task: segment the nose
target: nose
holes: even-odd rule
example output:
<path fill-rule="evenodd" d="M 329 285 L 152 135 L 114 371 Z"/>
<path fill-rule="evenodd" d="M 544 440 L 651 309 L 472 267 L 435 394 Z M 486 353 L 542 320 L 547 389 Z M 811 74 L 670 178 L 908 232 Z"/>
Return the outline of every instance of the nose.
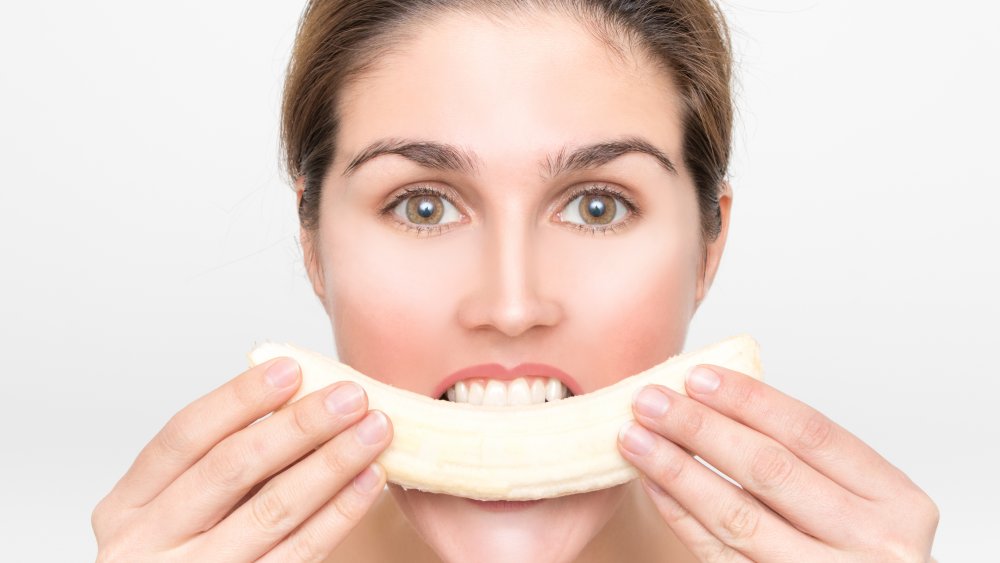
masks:
<path fill-rule="evenodd" d="M 556 326 L 564 315 L 558 296 L 546 293 L 542 286 L 552 289 L 564 284 L 548 276 L 556 272 L 543 271 L 544 259 L 543 249 L 539 245 L 529 224 L 502 223 L 484 231 L 481 243 L 482 252 L 477 260 L 471 260 L 469 265 L 476 271 L 468 295 L 459 304 L 459 322 L 467 329 L 494 329 L 509 337 L 517 337 L 535 327 Z"/>

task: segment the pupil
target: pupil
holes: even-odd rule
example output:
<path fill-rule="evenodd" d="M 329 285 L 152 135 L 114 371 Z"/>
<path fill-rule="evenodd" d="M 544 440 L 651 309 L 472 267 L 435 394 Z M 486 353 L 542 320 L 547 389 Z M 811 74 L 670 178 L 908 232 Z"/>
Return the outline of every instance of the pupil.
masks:
<path fill-rule="evenodd" d="M 594 199 L 589 202 L 588 210 L 591 215 L 595 217 L 599 217 L 603 216 L 606 211 L 606 206 L 600 199 Z"/>
<path fill-rule="evenodd" d="M 426 218 L 431 217 L 434 213 L 435 207 L 434 203 L 428 200 L 424 199 L 419 204 L 418 209 L 418 213 L 421 217 Z"/>

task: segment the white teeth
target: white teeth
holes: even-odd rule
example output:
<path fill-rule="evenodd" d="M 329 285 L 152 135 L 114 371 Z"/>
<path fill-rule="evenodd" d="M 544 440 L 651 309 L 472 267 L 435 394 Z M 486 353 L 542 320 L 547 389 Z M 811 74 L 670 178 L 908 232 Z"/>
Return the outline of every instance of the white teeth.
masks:
<path fill-rule="evenodd" d="M 559 380 L 554 378 L 548 378 L 546 389 L 546 401 L 553 401 L 562 399 L 565 395 L 565 388 Z"/>
<path fill-rule="evenodd" d="M 486 386 L 482 404 L 485 406 L 503 406 L 507 404 L 507 388 L 505 384 L 499 381 L 493 380 L 489 380 Z"/>
<path fill-rule="evenodd" d="M 532 401 L 530 390 L 526 378 L 518 378 L 511 383 L 507 390 L 507 405 L 516 406 L 530 405 Z"/>
<path fill-rule="evenodd" d="M 572 395 L 561 381 L 555 378 L 535 377 L 521 377 L 509 382 L 505 381 L 484 379 L 471 379 L 458 382 L 445 393 L 449 401 L 476 405 L 499 406 L 522 406 L 557 401 Z"/>
<path fill-rule="evenodd" d="M 483 384 L 477 381 L 470 384 L 469 388 L 468 401 L 469 404 L 477 405 L 481 405 L 483 401 L 484 389 Z"/>
<path fill-rule="evenodd" d="M 541 378 L 536 378 L 532 380 L 531 389 L 531 399 L 532 403 L 544 403 L 545 401 L 546 390 L 545 381 Z"/>
<path fill-rule="evenodd" d="M 460 381 L 455 384 L 453 388 L 456 393 L 455 399 L 448 399 L 457 402 L 469 402 L 468 395 L 468 387 L 464 381 Z"/>

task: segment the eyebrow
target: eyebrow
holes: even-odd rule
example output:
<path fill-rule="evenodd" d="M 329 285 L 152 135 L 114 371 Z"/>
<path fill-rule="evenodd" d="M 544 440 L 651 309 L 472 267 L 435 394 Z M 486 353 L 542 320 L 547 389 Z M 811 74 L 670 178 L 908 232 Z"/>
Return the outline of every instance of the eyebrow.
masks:
<path fill-rule="evenodd" d="M 406 158 L 425 168 L 444 171 L 456 171 L 469 175 L 477 175 L 481 161 L 475 153 L 453 145 L 431 141 L 390 138 L 376 141 L 358 152 L 346 167 L 343 176 L 349 176 L 365 163 L 379 156 L 393 153 Z M 544 178 L 549 179 L 570 172 L 600 167 L 627 153 L 640 153 L 652 156 L 669 173 L 676 175 L 678 171 L 672 160 L 662 151 L 642 137 L 630 136 L 622 139 L 601 141 L 578 147 L 569 152 L 564 148 L 554 155 L 549 155 L 539 167 Z"/>

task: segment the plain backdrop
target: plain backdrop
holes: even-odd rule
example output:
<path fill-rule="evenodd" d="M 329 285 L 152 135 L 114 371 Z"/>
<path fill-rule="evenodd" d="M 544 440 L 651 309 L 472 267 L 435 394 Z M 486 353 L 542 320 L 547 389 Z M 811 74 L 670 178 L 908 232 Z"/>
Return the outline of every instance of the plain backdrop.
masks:
<path fill-rule="evenodd" d="M 5 2 L 0 9 L 0 345 L 4 400 L 0 423 L 0 560 L 88 561 L 96 554 L 89 513 L 173 412 L 245 369 L 245 354 L 256 340 L 289 341 L 333 355 L 329 322 L 306 281 L 298 243 L 293 191 L 283 182 L 278 159 L 279 102 L 284 72 L 302 2 L 79 2 Z M 928 492 L 943 511 L 933 553 L 944 562 L 988 559 L 997 523 L 998 369 L 1000 260 L 998 250 L 998 41 L 995 4 L 970 1 L 744 1 L 723 2 L 732 25 L 737 54 L 739 111 L 731 175 L 735 197 L 730 241 L 716 285 L 691 327 L 690 348 L 746 331 L 760 340 L 768 382 L 814 406 L 868 442 Z"/>

